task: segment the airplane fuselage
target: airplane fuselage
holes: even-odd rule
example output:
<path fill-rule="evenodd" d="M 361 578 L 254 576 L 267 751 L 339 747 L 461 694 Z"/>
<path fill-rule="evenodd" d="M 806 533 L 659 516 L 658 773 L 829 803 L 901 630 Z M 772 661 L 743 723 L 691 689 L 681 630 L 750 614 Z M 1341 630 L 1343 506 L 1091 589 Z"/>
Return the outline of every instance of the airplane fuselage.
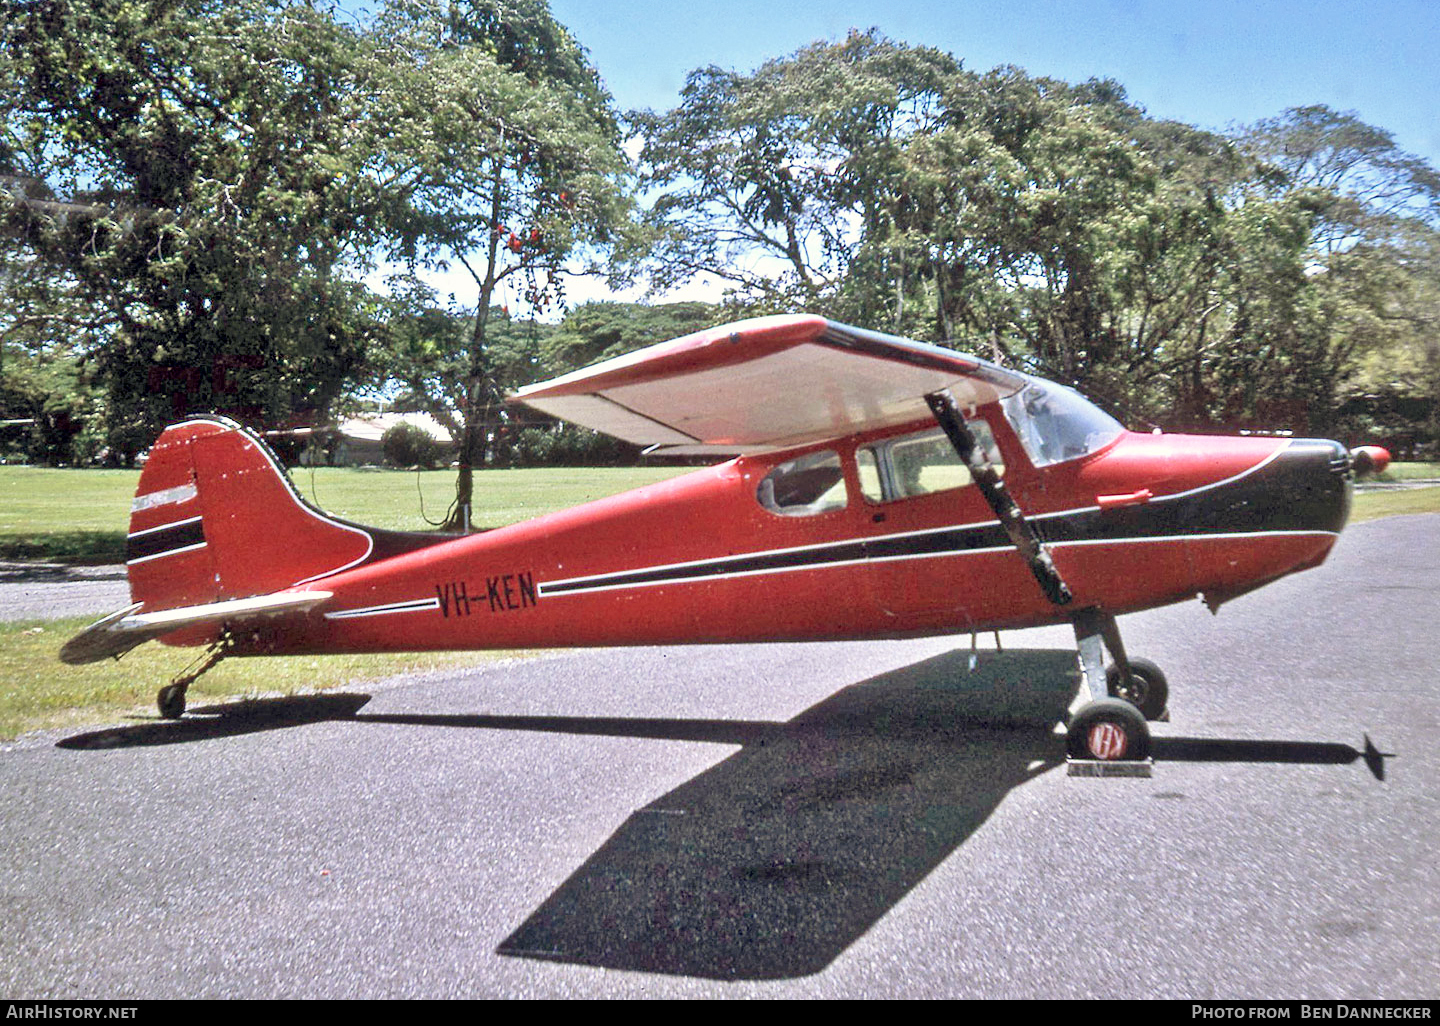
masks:
<path fill-rule="evenodd" d="M 246 628 L 236 654 L 555 647 L 885 638 L 1036 626 L 1067 621 L 1076 609 L 1097 607 L 1116 615 L 1205 595 L 1215 603 L 1324 560 L 1349 514 L 1350 481 L 1346 451 L 1338 443 L 1316 440 L 1123 433 L 1092 454 L 1035 468 L 997 406 L 978 411 L 990 429 L 1007 485 L 1074 594 L 1064 607 L 1047 598 L 973 482 L 897 497 L 881 487 L 870 468 L 885 443 L 934 429 L 931 421 L 784 453 L 744 457 L 640 489 L 514 525 L 359 564 L 301 585 L 333 593 L 330 600 L 302 620 Z M 805 506 L 777 507 L 765 483 L 780 466 L 827 469 L 837 478 L 824 500 Z"/>
<path fill-rule="evenodd" d="M 662 483 L 496 530 L 460 537 L 387 531 L 345 522 L 305 503 L 264 441 L 224 418 L 200 416 L 167 428 L 151 449 L 132 508 L 126 555 L 132 605 L 90 626 L 61 647 L 61 661 L 78 664 L 119 655 L 152 638 L 180 645 L 214 643 L 200 671 L 180 675 L 156 695 L 162 717 L 180 717 L 194 676 L 229 655 L 879 639 L 1070 624 L 1089 701 L 1067 723 L 1067 752 L 1076 759 L 1144 762 L 1150 745 L 1147 721 L 1167 714 L 1168 686 L 1157 666 L 1127 658 L 1115 616 L 1203 595 L 1211 608 L 1282 576 L 1323 562 L 1346 521 L 1355 469 L 1383 467 L 1389 454 L 1310 439 L 1135 434 L 1070 388 L 939 347 L 802 315 L 760 318 L 712 328 L 527 387 L 512 398 L 532 409 L 666 453 L 743 456 Z"/>

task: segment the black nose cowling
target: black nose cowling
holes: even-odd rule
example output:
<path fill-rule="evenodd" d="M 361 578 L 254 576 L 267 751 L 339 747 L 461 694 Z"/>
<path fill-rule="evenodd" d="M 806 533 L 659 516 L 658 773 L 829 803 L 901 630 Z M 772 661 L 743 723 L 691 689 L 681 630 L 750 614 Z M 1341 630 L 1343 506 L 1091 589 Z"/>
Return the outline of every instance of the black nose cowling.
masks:
<path fill-rule="evenodd" d="M 1295 439 L 1275 460 L 1272 473 L 1257 475 L 1263 493 L 1256 498 L 1263 508 L 1263 515 L 1273 516 L 1274 529 L 1340 532 L 1349 517 L 1353 481 L 1352 462 L 1349 451 L 1339 442 L 1323 439 Z"/>
<path fill-rule="evenodd" d="M 1293 439 L 1286 444 L 1273 459 L 1219 488 L 1201 493 L 1184 509 L 1184 514 L 1201 532 L 1340 532 L 1349 517 L 1353 476 L 1349 453 L 1340 443 L 1321 439 Z"/>

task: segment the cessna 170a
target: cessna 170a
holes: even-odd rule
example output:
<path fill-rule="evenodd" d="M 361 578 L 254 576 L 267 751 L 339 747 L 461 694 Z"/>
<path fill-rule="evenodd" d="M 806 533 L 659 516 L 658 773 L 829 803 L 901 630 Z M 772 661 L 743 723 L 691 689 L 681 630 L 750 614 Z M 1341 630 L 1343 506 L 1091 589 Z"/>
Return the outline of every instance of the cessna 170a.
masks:
<path fill-rule="evenodd" d="M 731 456 L 729 460 L 655 485 L 502 528 L 462 536 L 384 531 L 343 521 L 304 502 L 262 439 L 222 417 L 196 417 L 165 429 L 144 468 L 131 514 L 126 558 L 132 605 L 97 622 L 63 646 L 61 659 L 72 664 L 118 655 L 147 640 L 212 647 L 212 657 L 315 653 L 899 638 L 1071 623 L 1090 700 L 1071 717 L 1066 738 L 1072 758 L 1143 761 L 1151 745 L 1147 720 L 1165 716 L 1168 687 L 1158 667 L 1126 656 L 1115 617 L 1200 596 L 1212 607 L 1325 559 L 1346 521 L 1356 466 L 1383 469 L 1389 454 L 1323 440 L 1132 433 L 1070 389 L 938 347 L 803 316 L 783 315 L 710 329 L 523 389 L 513 401 L 663 453 Z M 181 717 L 192 672 L 159 691 L 162 716 Z"/>

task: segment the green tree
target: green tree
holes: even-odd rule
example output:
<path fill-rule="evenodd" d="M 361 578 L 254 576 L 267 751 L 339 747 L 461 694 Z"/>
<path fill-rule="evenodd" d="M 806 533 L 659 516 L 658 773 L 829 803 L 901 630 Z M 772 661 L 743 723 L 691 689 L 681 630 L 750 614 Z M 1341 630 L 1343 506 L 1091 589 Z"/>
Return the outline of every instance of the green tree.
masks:
<path fill-rule="evenodd" d="M 472 311 L 447 309 L 421 303 L 400 308 L 389 321 L 389 342 L 373 363 L 378 376 L 405 389 L 395 408 L 428 412 L 456 439 L 464 438 L 466 423 L 463 413 L 476 365 L 472 350 L 474 315 Z M 486 344 L 480 355 L 481 374 L 499 396 L 544 377 L 542 349 L 554 327 L 537 321 L 512 318 L 504 309 L 494 308 L 487 317 Z M 513 412 L 498 405 L 485 423 L 487 462 L 501 466 L 514 463 L 517 427 Z"/>
<path fill-rule="evenodd" d="M 57 466 L 89 463 L 105 454 L 105 437 L 97 429 L 103 424 L 104 398 L 87 384 L 80 372 L 73 352 L 63 344 L 36 347 L 12 346 L 0 386 L 0 460 L 15 460 Z"/>
<path fill-rule="evenodd" d="M 755 310 L 830 310 L 851 273 L 857 245 L 872 240 L 879 224 L 892 159 L 907 138 L 938 122 L 941 94 L 961 71 L 959 62 L 939 51 L 896 44 L 872 32 L 854 32 L 841 44 L 818 43 L 745 75 L 711 66 L 691 72 L 678 107 L 666 113 L 638 112 L 631 119 L 643 139 L 641 186 L 657 193 L 647 216 L 657 238 L 651 282 L 661 292 L 700 273 L 725 281 L 736 300 Z"/>
<path fill-rule="evenodd" d="M 1415 458 L 1418 447 L 1440 440 L 1440 232 L 1416 224 L 1393 267 L 1395 283 L 1385 306 L 1376 311 L 1376 321 L 1385 328 L 1382 338 L 1360 355 L 1342 393 L 1340 425 L 1347 436 L 1357 441 L 1380 442 L 1392 446 L 1400 458 Z"/>
<path fill-rule="evenodd" d="M 364 157 L 355 132 L 378 70 L 356 33 L 312 6 L 268 0 L 38 0 L 6 7 L 0 15 L 0 38 L 10 86 L 0 100 L 0 156 L 11 184 L 0 197 L 0 233 L 44 270 L 45 290 L 10 291 L 7 331 L 45 317 L 52 337 L 78 339 L 90 375 L 108 396 L 109 433 L 117 446 L 131 449 L 170 418 L 196 410 L 222 410 L 256 422 L 321 412 L 356 375 L 378 326 L 371 298 L 353 280 L 375 240 L 367 227 L 375 189 L 356 166 Z"/>
<path fill-rule="evenodd" d="M 1440 173 L 1419 157 L 1401 151 L 1388 131 L 1362 122 L 1357 115 L 1318 105 L 1291 109 L 1237 133 L 1238 143 L 1272 165 L 1277 173 L 1265 182 L 1271 194 L 1290 199 L 1301 195 L 1314 212 L 1306 261 L 1304 300 L 1287 352 L 1309 410 L 1308 428 L 1327 431 L 1346 426 L 1335 419 L 1342 404 L 1353 410 L 1380 407 L 1411 410 L 1411 439 L 1423 420 L 1434 426 L 1436 396 L 1434 375 L 1435 297 L 1440 281 L 1434 256 L 1436 232 L 1440 225 Z M 1391 413 L 1389 431 L 1399 430 Z"/>
<path fill-rule="evenodd" d="M 1431 208 L 1432 173 L 1422 163 L 1383 149 L 1388 136 L 1310 111 L 1294 125 L 1267 124 L 1248 141 L 1149 118 L 1114 81 L 1067 84 L 1006 66 L 976 75 L 947 53 L 888 41 L 873 31 L 808 47 L 746 75 L 710 68 L 693 73 L 677 109 L 635 117 L 645 141 L 642 182 L 661 193 L 649 214 L 661 236 L 652 281 L 661 289 L 702 271 L 730 280 L 734 297 L 758 310 L 811 310 L 884 330 L 937 340 L 1080 387 L 1131 420 L 1191 427 L 1243 424 L 1316 429 L 1325 426 L 1357 357 L 1387 334 L 1382 308 L 1397 296 L 1401 228 Z M 1281 126 L 1305 143 L 1286 150 Z"/>
<path fill-rule="evenodd" d="M 629 214 L 626 160 L 612 103 L 582 48 L 554 18 L 543 0 L 470 0 L 450 4 L 431 0 L 391 0 L 380 17 L 377 30 L 390 64 L 400 70 L 370 126 L 383 161 L 377 170 L 389 197 L 387 216 L 396 233 L 391 255 L 415 265 L 442 267 L 456 262 L 471 274 L 478 292 L 464 342 L 452 337 L 452 353 L 464 366 L 459 382 L 451 380 L 448 405 L 461 426 L 457 505 L 450 527 L 469 530 L 473 467 L 493 460 L 503 424 L 503 385 L 491 352 L 499 288 L 514 281 L 527 306 L 539 311 L 564 302 L 564 277 L 595 268 L 594 256 L 624 247 Z"/>
<path fill-rule="evenodd" d="M 1390 237 L 1407 222 L 1416 220 L 1440 227 L 1440 174 L 1421 157 L 1401 151 L 1390 132 L 1362 121 L 1355 112 L 1338 112 L 1322 104 L 1289 109 L 1277 117 L 1263 120 L 1237 133 L 1242 146 L 1274 166 L 1282 175 L 1271 182 L 1279 190 L 1310 189 L 1322 192 L 1327 198 L 1315 222 L 1315 247 L 1324 254 L 1334 253 L 1364 242 L 1376 243 Z"/>
<path fill-rule="evenodd" d="M 382 450 L 387 464 L 402 468 L 419 467 L 431 468 L 440 460 L 443 450 L 441 443 L 423 428 L 413 424 L 402 422 L 385 431 L 381 439 Z"/>

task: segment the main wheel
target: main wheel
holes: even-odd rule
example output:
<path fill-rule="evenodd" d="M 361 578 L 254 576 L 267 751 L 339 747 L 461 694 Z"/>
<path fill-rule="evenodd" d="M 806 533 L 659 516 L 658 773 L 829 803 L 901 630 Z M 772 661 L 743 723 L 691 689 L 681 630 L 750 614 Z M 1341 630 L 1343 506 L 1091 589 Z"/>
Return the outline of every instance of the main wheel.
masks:
<path fill-rule="evenodd" d="M 157 697 L 157 705 L 160 715 L 167 719 L 178 719 L 183 716 L 186 705 L 185 687 L 171 684 L 161 688 Z"/>
<path fill-rule="evenodd" d="M 1131 675 L 1129 682 L 1122 682 L 1119 665 L 1111 665 L 1107 670 L 1107 690 L 1112 697 L 1123 699 L 1139 709 L 1147 720 L 1158 721 L 1165 717 L 1168 705 L 1168 684 L 1164 675 L 1155 663 L 1144 659 L 1129 660 Z"/>
<path fill-rule="evenodd" d="M 1071 758 L 1106 761 L 1140 761 L 1149 758 L 1151 741 L 1148 725 L 1138 709 L 1130 702 L 1117 698 L 1102 698 L 1083 706 L 1069 724 L 1067 735 L 1067 752 Z"/>

